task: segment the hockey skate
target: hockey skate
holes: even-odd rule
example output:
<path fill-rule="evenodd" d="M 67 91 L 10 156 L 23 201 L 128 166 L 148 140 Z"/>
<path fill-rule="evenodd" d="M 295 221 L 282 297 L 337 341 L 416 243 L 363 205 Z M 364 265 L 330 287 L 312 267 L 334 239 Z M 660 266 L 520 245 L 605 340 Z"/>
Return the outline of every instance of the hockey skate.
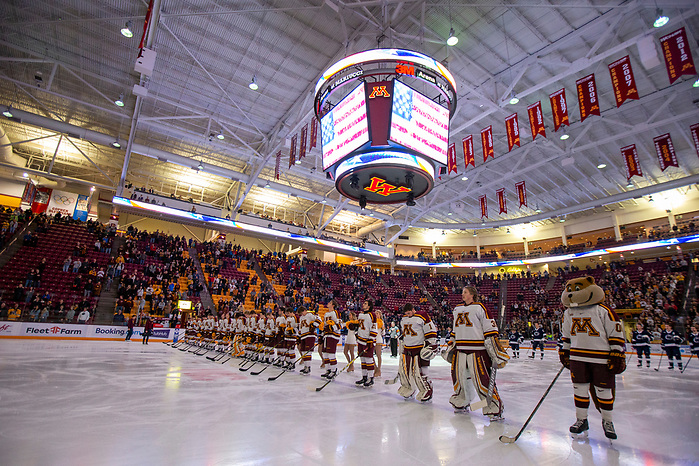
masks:
<path fill-rule="evenodd" d="M 364 382 L 363 386 L 366 387 L 370 387 L 374 385 L 374 377 L 370 377 L 367 381 Z"/>
<path fill-rule="evenodd" d="M 285 369 L 292 372 L 295 371 L 295 364 L 292 362 L 290 362 L 286 364 Z"/>
<path fill-rule="evenodd" d="M 575 423 L 569 428 L 570 433 L 575 434 L 581 434 L 587 432 L 589 429 L 589 425 L 587 419 L 577 419 Z"/>
<path fill-rule="evenodd" d="M 363 376 L 362 379 L 356 381 L 355 384 L 359 386 L 360 386 L 364 385 L 367 381 L 368 380 L 367 376 Z"/>
<path fill-rule="evenodd" d="M 608 421 L 604 420 L 602 422 L 602 426 L 606 437 L 610 439 L 610 440 L 614 440 L 617 439 L 617 435 L 615 432 L 614 426 L 612 421 Z"/>
<path fill-rule="evenodd" d="M 333 369 L 335 370 L 329 370 L 326 376 L 327 379 L 329 380 L 333 379 L 337 376 L 338 372 L 337 369 Z"/>
<path fill-rule="evenodd" d="M 325 373 L 320 375 L 322 376 L 320 377 L 327 378 L 329 377 L 331 373 L 331 369 L 327 369 Z"/>
<path fill-rule="evenodd" d="M 311 374 L 310 373 L 310 367 L 303 367 L 305 368 L 301 369 L 299 373 L 305 375 Z"/>
<path fill-rule="evenodd" d="M 487 415 L 490 421 L 490 422 L 494 422 L 501 421 L 505 420 L 505 419 L 502 412 L 498 414 L 489 414 Z"/>
<path fill-rule="evenodd" d="M 639 360 L 637 366 L 638 367 L 642 367 L 642 361 Z"/>

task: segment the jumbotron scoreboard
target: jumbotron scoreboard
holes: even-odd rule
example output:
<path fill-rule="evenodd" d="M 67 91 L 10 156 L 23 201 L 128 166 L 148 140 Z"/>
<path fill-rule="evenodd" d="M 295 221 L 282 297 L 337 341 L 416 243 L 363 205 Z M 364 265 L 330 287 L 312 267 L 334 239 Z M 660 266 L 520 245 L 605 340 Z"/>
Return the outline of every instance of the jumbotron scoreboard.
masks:
<path fill-rule="evenodd" d="M 413 51 L 397 49 L 374 49 L 351 55 L 339 61 L 326 70 L 316 84 L 314 110 L 320 122 L 323 169 L 335 182 L 337 190 L 343 195 L 359 202 L 362 208 L 368 203 L 389 204 L 406 202 L 413 206 L 415 200 L 427 194 L 433 188 L 435 177 L 446 166 L 449 142 L 449 123 L 456 107 L 456 84 L 452 75 L 442 64 L 423 54 Z"/>

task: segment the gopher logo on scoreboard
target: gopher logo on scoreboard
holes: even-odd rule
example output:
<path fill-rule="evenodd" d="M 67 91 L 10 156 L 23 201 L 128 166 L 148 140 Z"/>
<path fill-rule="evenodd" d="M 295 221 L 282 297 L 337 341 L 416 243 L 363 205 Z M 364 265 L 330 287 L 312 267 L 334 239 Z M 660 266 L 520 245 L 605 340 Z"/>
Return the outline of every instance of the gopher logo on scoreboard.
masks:
<path fill-rule="evenodd" d="M 387 90 L 385 85 L 380 85 L 382 86 L 373 86 L 372 91 L 368 98 L 372 99 L 378 97 L 390 97 L 390 95 Z"/>
<path fill-rule="evenodd" d="M 378 194 L 382 196 L 388 196 L 392 194 L 409 192 L 412 190 L 410 188 L 402 186 L 395 186 L 386 182 L 386 180 L 376 177 L 372 177 L 370 185 L 364 188 L 366 190 Z"/>

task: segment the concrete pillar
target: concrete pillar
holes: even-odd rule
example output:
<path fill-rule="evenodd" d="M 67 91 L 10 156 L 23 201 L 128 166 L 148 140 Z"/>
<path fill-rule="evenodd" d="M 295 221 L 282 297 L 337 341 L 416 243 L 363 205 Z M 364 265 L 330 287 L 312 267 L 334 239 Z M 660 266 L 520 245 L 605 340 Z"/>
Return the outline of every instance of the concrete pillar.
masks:
<path fill-rule="evenodd" d="M 525 256 L 528 256 L 529 254 L 528 242 L 526 237 L 523 237 L 523 241 L 524 247 Z"/>
<path fill-rule="evenodd" d="M 562 244 L 563 246 L 567 246 L 567 238 L 564 224 L 561 224 L 561 238 Z"/>
<path fill-rule="evenodd" d="M 614 231 L 616 241 L 621 241 L 622 237 L 620 230 L 620 227 L 618 217 L 615 213 L 612 217 L 613 221 Z"/>
<path fill-rule="evenodd" d="M 480 239 L 477 235 L 476 237 L 476 246 L 477 258 L 479 259 L 481 258 L 480 243 Z"/>
<path fill-rule="evenodd" d="M 671 210 L 669 209 L 665 211 L 667 212 L 670 228 L 672 229 L 672 227 L 676 225 L 676 222 L 675 217 Z"/>
<path fill-rule="evenodd" d="M 432 258 L 435 259 L 436 259 L 436 242 L 433 242 L 432 247 Z"/>

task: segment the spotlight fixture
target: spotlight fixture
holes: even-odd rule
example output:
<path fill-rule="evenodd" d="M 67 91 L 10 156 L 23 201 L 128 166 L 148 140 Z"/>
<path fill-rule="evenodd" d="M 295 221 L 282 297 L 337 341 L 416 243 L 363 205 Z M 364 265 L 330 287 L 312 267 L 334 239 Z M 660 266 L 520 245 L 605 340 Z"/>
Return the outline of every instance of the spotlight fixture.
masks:
<path fill-rule="evenodd" d="M 366 207 L 366 202 L 367 204 L 366 197 L 367 196 L 361 195 L 359 201 L 359 203 L 360 209 L 364 210 Z"/>
<path fill-rule="evenodd" d="M 539 214 L 537 213 L 542 213 L 542 211 L 538 205 L 538 203 L 536 204 L 535 213 Z"/>
<path fill-rule="evenodd" d="M 448 46 L 454 46 L 458 43 L 459 39 L 458 38 L 455 34 L 455 32 L 453 28 L 452 29 L 451 27 L 449 36 L 446 42 Z"/>
<path fill-rule="evenodd" d="M 560 223 L 564 223 L 566 220 L 565 218 L 561 217 L 559 220 Z"/>
<path fill-rule="evenodd" d="M 91 192 L 94 192 L 96 189 L 95 185 L 94 187 L 93 185 L 90 189 Z"/>
<path fill-rule="evenodd" d="M 124 93 L 120 94 L 118 99 L 114 101 L 114 104 L 119 107 L 124 107 L 125 104 L 123 100 L 123 94 Z"/>
<path fill-rule="evenodd" d="M 328 201 L 324 198 L 320 201 L 322 204 L 326 204 L 327 202 Z"/>
<path fill-rule="evenodd" d="M 370 212 L 369 215 L 370 217 L 374 217 L 375 214 L 372 212 Z"/>
<path fill-rule="evenodd" d="M 118 140 L 116 140 L 110 144 L 115 148 L 120 148 L 121 146 L 121 145 Z"/>
<path fill-rule="evenodd" d="M 256 81 L 256 76 L 253 76 L 253 77 L 251 81 L 248 85 L 248 86 L 251 90 L 255 91 L 259 89 L 259 87 Z"/>
<path fill-rule="evenodd" d="M 566 140 L 570 137 L 568 133 L 565 131 L 561 134 L 560 139 L 561 140 Z"/>
<path fill-rule="evenodd" d="M 510 234 L 510 230 L 509 227 L 506 231 L 507 234 Z"/>
<path fill-rule="evenodd" d="M 630 188 L 628 189 L 634 188 L 634 185 L 630 180 L 626 186 L 626 188 Z"/>
<path fill-rule="evenodd" d="M 265 188 L 270 188 L 270 184 L 268 180 L 265 185 Z"/>
<path fill-rule="evenodd" d="M 477 237 L 477 232 L 475 231 L 474 230 L 473 237 Z"/>
<path fill-rule="evenodd" d="M 598 165 L 597 166 L 598 169 L 602 169 L 606 168 L 607 165 L 602 161 L 599 161 Z"/>
<path fill-rule="evenodd" d="M 648 201 L 649 202 L 654 202 L 654 200 L 652 196 L 653 195 L 650 195 Z"/>
<path fill-rule="evenodd" d="M 220 140 L 224 140 L 225 138 L 225 136 L 222 131 L 220 131 L 216 134 L 216 138 Z"/>
<path fill-rule="evenodd" d="M 202 164 L 201 160 L 197 166 L 197 171 L 200 171 L 204 169 L 203 162 Z"/>
<path fill-rule="evenodd" d="M 22 177 L 24 178 L 28 178 L 28 176 L 29 176 L 27 172 L 23 172 Z"/>
<path fill-rule="evenodd" d="M 134 34 L 133 33 L 133 25 L 132 21 L 127 21 L 125 25 L 121 30 L 121 34 L 126 37 L 128 38 L 132 38 Z"/>
<path fill-rule="evenodd" d="M 357 175 L 355 174 L 350 177 L 350 186 L 351 188 L 356 190 L 359 189 L 359 184 L 358 186 L 359 179 Z"/>
<path fill-rule="evenodd" d="M 414 193 L 410 192 L 408 195 L 406 203 L 407 206 L 415 206 L 416 204 L 415 200 L 414 199 Z"/>
<path fill-rule="evenodd" d="M 12 108 L 13 107 L 9 106 L 3 111 L 3 115 L 8 118 L 13 118 L 12 109 Z"/>
<path fill-rule="evenodd" d="M 516 95 L 512 94 L 510 101 L 509 99 L 509 104 L 514 105 L 518 103 L 519 101 L 519 100 Z"/>
<path fill-rule="evenodd" d="M 468 179 L 468 177 L 466 176 L 464 176 L 460 179 L 463 181 L 467 181 Z"/>
<path fill-rule="evenodd" d="M 657 10 L 656 8 L 656 13 L 657 17 L 654 22 L 653 25 L 655 28 L 659 28 L 663 26 L 669 22 L 669 17 L 665 16 L 660 8 L 658 8 Z"/>
<path fill-rule="evenodd" d="M 452 216 L 453 214 L 450 210 L 447 214 L 448 216 Z"/>
<path fill-rule="evenodd" d="M 699 88 L 699 79 L 698 79 L 693 83 L 693 87 L 695 88 Z"/>
<path fill-rule="evenodd" d="M 302 163 L 300 159 L 297 159 L 295 162 L 296 165 L 300 165 Z"/>

